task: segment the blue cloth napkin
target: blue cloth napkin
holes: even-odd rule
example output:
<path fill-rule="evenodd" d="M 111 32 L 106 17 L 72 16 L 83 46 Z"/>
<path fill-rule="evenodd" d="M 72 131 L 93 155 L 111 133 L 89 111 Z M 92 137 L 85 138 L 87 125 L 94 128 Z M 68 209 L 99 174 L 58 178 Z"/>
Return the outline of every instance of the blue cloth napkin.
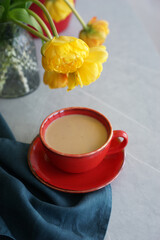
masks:
<path fill-rule="evenodd" d="M 111 187 L 109 185 L 102 189 L 94 192 L 82 194 L 75 194 L 60 192 L 52 189 L 44 185 L 33 176 L 27 164 L 27 156 L 29 145 L 22 143 L 16 141 L 11 131 L 2 116 L 0 114 L 0 240 L 6 239 L 23 240 L 95 240 L 103 240 L 106 232 L 111 212 L 112 198 Z"/>

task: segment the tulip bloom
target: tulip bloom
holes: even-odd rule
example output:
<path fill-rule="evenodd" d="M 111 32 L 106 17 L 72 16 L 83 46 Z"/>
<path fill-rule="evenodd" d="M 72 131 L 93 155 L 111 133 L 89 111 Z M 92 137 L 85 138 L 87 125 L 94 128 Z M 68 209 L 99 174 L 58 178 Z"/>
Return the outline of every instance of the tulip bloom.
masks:
<path fill-rule="evenodd" d="M 51 40 L 47 42 L 43 45 L 41 50 L 42 56 L 42 64 L 43 68 L 47 71 L 55 71 L 60 73 L 64 73 L 75 72 L 83 63 L 85 58 L 88 56 L 89 52 L 89 48 L 85 42 L 80 39 L 73 37 L 63 36 L 59 36 L 61 37 L 55 38 L 55 37 Z"/>
<path fill-rule="evenodd" d="M 83 64 L 74 72 L 72 72 L 65 74 L 58 73 L 54 71 L 50 72 L 49 73 L 45 72 L 44 77 L 44 83 L 49 85 L 50 88 L 57 88 L 64 87 L 68 86 L 68 91 L 73 89 L 77 86 L 79 85 L 82 87 L 90 84 L 98 79 L 103 69 L 102 64 L 103 63 L 107 60 L 108 56 L 108 54 L 105 47 L 104 46 L 100 46 L 98 47 L 94 47 L 89 49 L 89 54 L 85 59 Z"/>
<path fill-rule="evenodd" d="M 65 0 L 55 0 L 53 1 L 49 0 L 45 0 L 44 4 L 47 9 L 49 12 L 52 18 L 55 22 L 60 22 L 60 21 L 65 19 L 72 11 L 67 5 L 64 1 Z M 74 0 L 68 0 L 73 7 L 74 5 Z"/>
<path fill-rule="evenodd" d="M 102 45 L 104 42 L 106 38 L 109 33 L 108 22 L 103 20 L 98 20 L 96 19 L 98 18 L 94 17 L 88 22 L 87 27 L 87 28 L 80 31 L 79 38 L 86 42 L 89 47 L 93 47 Z"/>

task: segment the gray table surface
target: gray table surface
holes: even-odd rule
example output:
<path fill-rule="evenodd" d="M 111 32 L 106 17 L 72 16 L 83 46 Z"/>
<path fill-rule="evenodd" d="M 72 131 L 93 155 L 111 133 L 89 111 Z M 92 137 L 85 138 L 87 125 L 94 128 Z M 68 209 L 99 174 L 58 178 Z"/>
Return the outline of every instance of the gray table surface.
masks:
<path fill-rule="evenodd" d="M 104 65 L 103 71 L 99 79 L 89 87 L 79 88 L 67 93 L 65 89 L 51 90 L 43 84 L 43 69 L 41 65 L 41 57 L 40 53 L 41 43 L 39 39 L 35 40 L 41 83 L 38 89 L 31 94 L 21 98 L 9 100 L 10 99 L 0 99 L 0 111 L 10 126 L 18 141 L 30 143 L 38 133 L 41 122 L 47 115 L 56 110 L 61 108 L 73 106 L 81 106 L 93 108 L 99 111 L 108 117 L 111 122 L 114 129 L 121 129 L 127 132 L 129 137 L 129 143 L 126 149 L 126 154 L 125 165 L 118 178 L 111 184 L 113 193 L 113 203 L 111 216 L 107 234 L 105 240 L 160 240 L 160 234 L 160 149 L 159 145 L 160 139 L 160 126 L 159 122 L 160 114 L 160 58 L 151 40 L 145 31 L 141 23 L 137 18 L 131 7 L 123 0 L 100 0 L 96 1 L 86 0 L 79 0 L 76 6 L 86 22 L 93 16 L 108 20 L 110 24 L 110 34 L 105 43 L 109 53 L 109 59 Z M 70 25 L 62 34 L 65 35 L 71 35 L 77 37 L 81 27 L 73 15 Z"/>

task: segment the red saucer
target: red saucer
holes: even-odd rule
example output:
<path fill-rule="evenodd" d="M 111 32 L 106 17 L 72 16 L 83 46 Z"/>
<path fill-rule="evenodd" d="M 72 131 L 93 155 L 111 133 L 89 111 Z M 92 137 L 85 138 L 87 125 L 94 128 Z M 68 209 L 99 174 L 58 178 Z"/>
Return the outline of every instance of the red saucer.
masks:
<path fill-rule="evenodd" d="M 116 154 L 106 157 L 97 167 L 90 171 L 83 173 L 68 173 L 61 171 L 52 165 L 45 155 L 42 144 L 38 135 L 33 141 L 30 147 L 28 155 L 28 163 L 31 170 L 35 177 L 39 180 L 44 184 L 54 189 L 65 192 L 77 193 L 81 193 L 90 192 L 97 190 L 111 183 L 118 175 L 124 163 L 125 153 L 122 151 Z M 111 145 L 117 143 L 112 141 Z"/>

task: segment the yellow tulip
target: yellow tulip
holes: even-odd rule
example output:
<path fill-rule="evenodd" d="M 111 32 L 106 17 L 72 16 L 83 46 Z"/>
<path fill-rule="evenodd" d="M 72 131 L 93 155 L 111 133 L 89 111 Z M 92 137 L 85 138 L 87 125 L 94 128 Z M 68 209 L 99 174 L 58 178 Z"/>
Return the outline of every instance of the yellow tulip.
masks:
<path fill-rule="evenodd" d="M 44 83 L 48 85 L 49 85 L 50 88 L 62 88 L 68 86 L 67 92 L 73 89 L 77 86 L 80 85 L 80 87 L 82 87 L 90 84 L 95 81 L 99 78 L 103 68 L 102 64 L 106 61 L 108 57 L 108 53 L 105 46 L 100 46 L 98 47 L 93 47 L 89 49 L 89 53 L 87 57 L 84 60 L 83 64 L 79 67 L 73 72 L 69 72 L 65 74 L 60 72 L 53 71 L 49 72 L 45 71 L 44 76 Z"/>
<path fill-rule="evenodd" d="M 64 1 L 65 0 L 45 0 L 44 4 L 47 9 L 49 12 L 52 18 L 55 22 L 58 22 L 65 19 L 72 11 L 67 5 Z M 74 5 L 74 0 L 68 0 L 73 7 Z"/>
<path fill-rule="evenodd" d="M 46 71 L 55 71 L 61 73 L 67 73 L 74 72 L 79 68 L 81 67 L 84 62 L 84 59 L 88 56 L 89 52 L 89 48 L 85 42 L 80 39 L 73 37 L 65 36 L 61 36 L 57 38 L 55 38 L 55 37 L 51 40 L 47 42 L 43 45 L 41 50 L 42 56 L 42 65 Z"/>
<path fill-rule="evenodd" d="M 98 20 L 96 19 L 98 18 L 94 17 L 88 22 L 87 26 L 88 28 L 81 31 L 79 35 L 79 38 L 86 42 L 89 47 L 93 47 L 102 45 L 104 42 L 106 38 L 109 33 L 108 22 L 103 20 Z"/>

